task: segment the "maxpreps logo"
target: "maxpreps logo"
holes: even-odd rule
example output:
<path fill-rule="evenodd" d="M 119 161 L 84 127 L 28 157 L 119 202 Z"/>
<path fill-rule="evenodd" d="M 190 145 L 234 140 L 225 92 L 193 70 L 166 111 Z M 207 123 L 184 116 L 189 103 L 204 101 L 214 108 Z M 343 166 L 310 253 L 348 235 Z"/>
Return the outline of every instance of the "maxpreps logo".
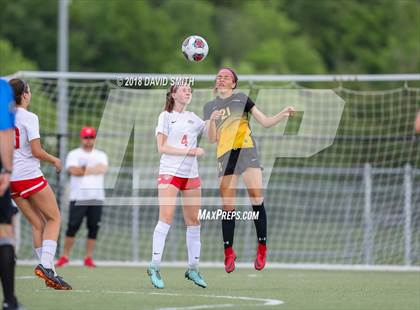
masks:
<path fill-rule="evenodd" d="M 205 209 L 201 209 L 199 210 L 198 219 L 201 220 L 229 220 L 233 219 L 238 220 L 257 220 L 259 216 L 259 212 L 249 211 L 234 211 L 228 212 L 221 209 L 215 210 L 210 211 Z"/>

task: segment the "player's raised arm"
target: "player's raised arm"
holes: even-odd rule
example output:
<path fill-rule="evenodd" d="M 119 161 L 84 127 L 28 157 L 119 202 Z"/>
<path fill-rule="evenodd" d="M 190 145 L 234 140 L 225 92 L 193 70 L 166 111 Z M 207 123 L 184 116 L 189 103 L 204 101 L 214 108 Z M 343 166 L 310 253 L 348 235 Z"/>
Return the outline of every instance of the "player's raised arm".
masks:
<path fill-rule="evenodd" d="M 217 129 L 216 120 L 218 120 L 222 115 L 220 111 L 216 110 L 211 114 L 211 115 L 209 120 L 206 121 L 206 125 L 205 130 L 206 135 L 209 140 L 210 143 L 216 143 L 217 141 Z"/>
<path fill-rule="evenodd" d="M 254 105 L 252 109 L 251 110 L 252 115 L 256 120 L 259 123 L 265 128 L 268 128 L 273 126 L 280 122 L 283 118 L 290 116 L 294 116 L 293 115 L 296 111 L 294 107 L 289 106 L 285 108 L 274 116 L 267 116 Z"/>

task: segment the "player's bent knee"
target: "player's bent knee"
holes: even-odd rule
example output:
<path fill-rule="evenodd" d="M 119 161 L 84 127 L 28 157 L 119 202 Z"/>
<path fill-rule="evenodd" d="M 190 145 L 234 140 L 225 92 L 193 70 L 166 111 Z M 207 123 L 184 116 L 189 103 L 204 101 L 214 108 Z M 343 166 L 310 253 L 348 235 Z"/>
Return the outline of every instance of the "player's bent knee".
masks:
<path fill-rule="evenodd" d="M 58 224 L 59 226 L 61 223 L 61 216 L 59 212 L 54 212 L 53 214 L 45 215 L 45 217 L 48 223 L 49 222 L 53 222 Z"/>

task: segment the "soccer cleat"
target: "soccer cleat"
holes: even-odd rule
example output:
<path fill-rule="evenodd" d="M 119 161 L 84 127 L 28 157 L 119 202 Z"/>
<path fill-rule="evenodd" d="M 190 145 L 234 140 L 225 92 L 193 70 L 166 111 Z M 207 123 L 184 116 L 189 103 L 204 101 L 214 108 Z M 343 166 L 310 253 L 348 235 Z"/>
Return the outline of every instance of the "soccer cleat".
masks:
<path fill-rule="evenodd" d="M 258 245 L 256 257 L 254 264 L 255 269 L 257 270 L 261 270 L 265 267 L 266 261 L 266 252 L 267 250 L 266 245 L 259 243 L 258 244 Z"/>
<path fill-rule="evenodd" d="M 224 261 L 225 267 L 225 271 L 228 273 L 230 273 L 234 271 L 235 267 L 235 261 L 237 257 L 233 249 L 233 247 L 229 247 L 224 250 L 225 257 Z"/>
<path fill-rule="evenodd" d="M 40 263 L 35 269 L 34 271 L 35 275 L 45 280 L 46 285 L 53 288 L 57 290 L 71 290 L 72 288 L 69 284 L 62 279 L 62 277 L 55 275 L 54 270 L 52 269 L 44 268 Z"/>
<path fill-rule="evenodd" d="M 2 309 L 5 310 L 27 310 L 19 303 L 18 303 L 14 305 L 5 301 L 4 300 Z"/>
<path fill-rule="evenodd" d="M 93 268 L 97 267 L 97 266 L 94 262 L 92 258 L 93 257 L 85 257 L 84 261 L 84 265 L 87 267 L 91 267 Z"/>
<path fill-rule="evenodd" d="M 55 267 L 61 267 L 68 264 L 69 262 L 69 258 L 66 256 L 61 256 L 55 264 Z"/>
<path fill-rule="evenodd" d="M 164 287 L 164 283 L 162 279 L 158 268 L 154 266 L 151 265 L 147 270 L 147 274 L 148 274 L 151 280 L 153 286 L 159 289 L 163 289 Z"/>
<path fill-rule="evenodd" d="M 190 269 L 189 267 L 185 273 L 185 278 L 186 278 L 192 281 L 197 285 L 203 288 L 207 288 L 207 284 L 200 274 L 197 269 Z"/>

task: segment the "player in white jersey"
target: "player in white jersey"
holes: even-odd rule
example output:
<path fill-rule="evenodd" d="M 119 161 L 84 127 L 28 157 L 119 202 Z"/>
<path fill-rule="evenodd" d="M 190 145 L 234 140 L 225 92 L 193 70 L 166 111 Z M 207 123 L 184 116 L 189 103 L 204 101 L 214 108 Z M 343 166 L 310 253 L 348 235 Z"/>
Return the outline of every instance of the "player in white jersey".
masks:
<path fill-rule="evenodd" d="M 208 286 L 198 271 L 198 266 L 201 246 L 200 237 L 200 222 L 198 216 L 201 203 L 201 183 L 198 172 L 197 157 L 204 155 L 204 150 L 197 146 L 197 140 L 204 128 L 204 121 L 192 112 L 186 111 L 186 106 L 191 102 L 192 96 L 191 86 L 185 85 L 172 85 L 167 94 L 165 109 L 159 116 L 156 131 L 157 147 L 161 156 L 158 183 L 159 207 L 159 220 L 154 230 L 153 239 L 152 260 L 147 271 L 153 285 L 157 288 L 164 288 L 164 283 L 160 275 L 159 269 L 167 235 L 173 220 L 178 192 L 181 192 L 183 201 L 183 213 L 186 226 L 186 239 L 188 254 L 188 268 L 184 276 L 203 288 Z"/>
<path fill-rule="evenodd" d="M 57 246 L 57 241 L 60 229 L 61 217 L 55 195 L 40 169 L 40 161 L 46 161 L 54 165 L 58 173 L 61 169 L 61 163 L 60 159 L 46 152 L 40 144 L 39 123 L 38 116 L 27 110 L 31 99 L 31 94 L 29 86 L 25 81 L 18 79 L 13 79 L 9 82 L 12 87 L 17 108 L 15 126 L 15 149 L 13 163 L 13 172 L 11 178 L 11 194 L 14 201 L 32 226 L 34 248 L 40 262 L 34 271 L 36 275 L 44 280 L 47 286 L 61 290 L 68 290 L 72 287 L 56 274 L 54 267 L 54 258 Z"/>

